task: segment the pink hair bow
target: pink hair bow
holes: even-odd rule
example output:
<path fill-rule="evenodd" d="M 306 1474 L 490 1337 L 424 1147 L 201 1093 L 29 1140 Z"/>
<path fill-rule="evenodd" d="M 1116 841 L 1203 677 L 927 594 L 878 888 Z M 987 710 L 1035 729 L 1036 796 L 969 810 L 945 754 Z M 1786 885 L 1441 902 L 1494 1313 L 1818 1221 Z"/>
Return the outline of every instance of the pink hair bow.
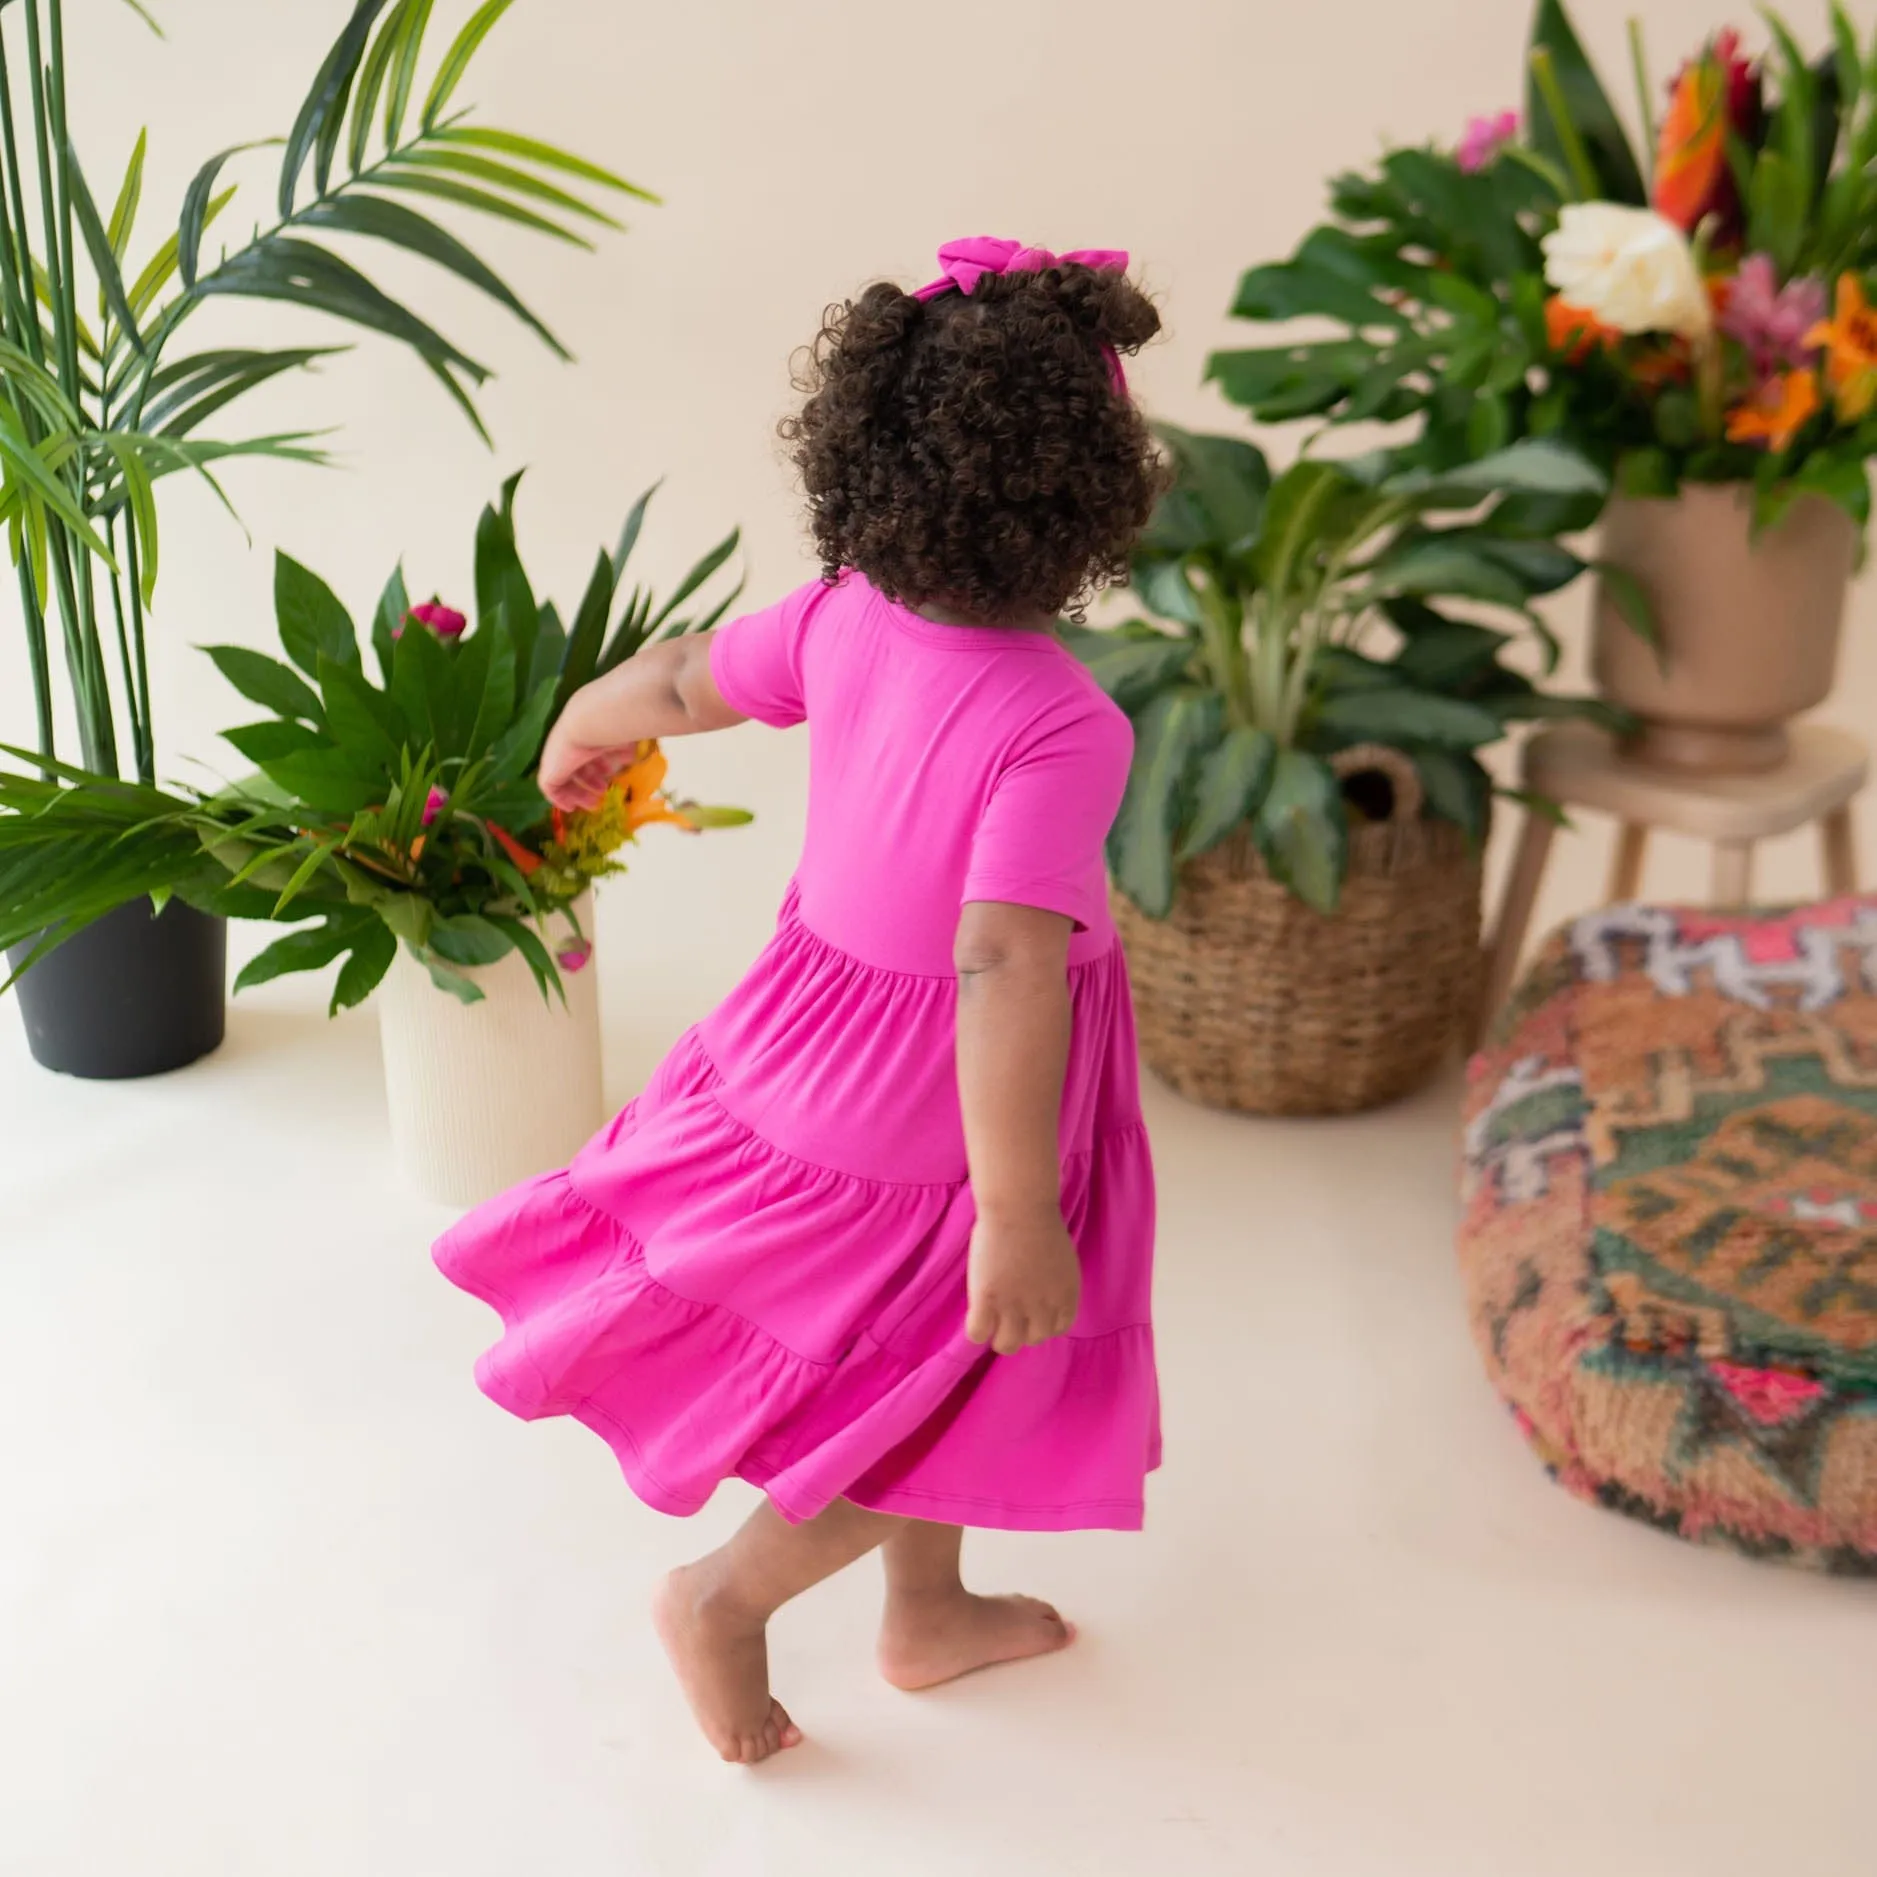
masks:
<path fill-rule="evenodd" d="M 948 241 L 939 250 L 940 277 L 916 290 L 913 297 L 926 301 L 954 289 L 969 295 L 983 276 L 1043 271 L 1061 264 L 1078 264 L 1097 270 L 1125 271 L 1130 260 L 1126 250 L 1076 250 L 1057 255 L 1048 250 L 997 237 L 981 236 Z M 1117 389 L 1125 395 L 1127 387 L 1121 361 L 1114 348 L 1104 343 L 1101 347 Z"/>

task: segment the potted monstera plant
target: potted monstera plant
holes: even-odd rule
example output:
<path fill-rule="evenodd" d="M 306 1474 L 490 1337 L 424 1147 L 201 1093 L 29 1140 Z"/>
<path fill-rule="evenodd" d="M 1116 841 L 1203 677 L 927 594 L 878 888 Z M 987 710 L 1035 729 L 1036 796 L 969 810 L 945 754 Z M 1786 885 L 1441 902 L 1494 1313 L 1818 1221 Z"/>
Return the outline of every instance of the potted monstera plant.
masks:
<path fill-rule="evenodd" d="M 1557 650 L 1532 603 L 1578 577 L 1584 563 L 1531 524 L 1554 504 L 1601 493 L 1601 472 L 1562 445 L 1529 440 L 1442 472 L 1413 465 L 1388 452 L 1336 461 L 1306 457 L 1277 477 L 1250 442 L 1162 428 L 1177 474 L 1137 552 L 1132 585 L 1148 615 L 1107 630 L 1071 630 L 1070 644 L 1137 726 L 1135 764 L 1109 849 L 1117 910 L 1135 975 L 1143 1053 L 1167 1081 L 1197 1100 L 1261 1113 L 1330 1113 L 1368 1106 L 1412 1090 L 1439 1063 L 1478 986 L 1479 858 L 1495 787 L 1480 753 L 1520 721 L 1605 708 L 1551 694 L 1506 658 L 1525 640 L 1541 673 L 1551 670 Z"/>
<path fill-rule="evenodd" d="M 537 598 L 515 544 L 514 479 L 482 514 L 475 542 L 475 620 L 437 600 L 412 605 L 401 568 L 386 585 L 368 626 L 375 680 L 349 613 L 322 579 L 285 555 L 277 556 L 275 594 L 281 660 L 239 645 L 208 648 L 223 676 L 265 715 L 225 734 L 256 772 L 217 790 L 180 793 L 64 769 L 50 782 L 29 772 L 27 751 L 0 781 L 0 940 L 23 947 L 22 972 L 125 899 L 149 895 L 293 927 L 245 965 L 235 988 L 337 964 L 330 1008 L 352 1007 L 379 990 L 393 1149 L 417 1184 L 445 1202 L 468 1203 L 566 1158 L 602 1119 L 592 888 L 623 869 L 620 851 L 652 823 L 693 831 L 739 824 L 750 816 L 673 799 L 659 747 L 643 744 L 593 811 L 552 811 L 533 780 L 546 736 L 574 690 L 654 641 L 713 627 L 741 587 L 710 597 L 710 584 L 737 549 L 735 531 L 703 557 L 665 599 L 623 580 L 651 492 L 635 503 L 616 546 L 600 552 L 572 616 Z"/>

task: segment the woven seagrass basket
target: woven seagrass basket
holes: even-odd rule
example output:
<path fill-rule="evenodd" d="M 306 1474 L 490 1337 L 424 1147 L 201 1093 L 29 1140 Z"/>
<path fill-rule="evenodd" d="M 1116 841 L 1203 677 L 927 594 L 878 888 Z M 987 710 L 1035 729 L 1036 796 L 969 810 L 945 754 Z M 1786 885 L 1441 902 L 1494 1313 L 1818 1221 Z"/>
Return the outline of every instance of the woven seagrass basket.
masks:
<path fill-rule="evenodd" d="M 1151 920 L 1117 891 L 1113 906 L 1129 960 L 1142 1053 L 1148 1064 L 1183 1096 L 1211 1106 L 1269 1115 L 1327 1115 L 1358 1111 L 1408 1094 L 1431 1077 L 1459 1034 L 1479 988 L 1480 854 L 1456 825 L 1423 816 L 1424 794 L 1411 760 L 1391 748 L 1361 745 L 1333 759 L 1338 774 L 1384 811 L 1373 821 L 1352 815 L 1346 883 L 1335 915 L 1315 913 L 1272 877 L 1243 832 L 1183 868 L 1170 917 Z"/>

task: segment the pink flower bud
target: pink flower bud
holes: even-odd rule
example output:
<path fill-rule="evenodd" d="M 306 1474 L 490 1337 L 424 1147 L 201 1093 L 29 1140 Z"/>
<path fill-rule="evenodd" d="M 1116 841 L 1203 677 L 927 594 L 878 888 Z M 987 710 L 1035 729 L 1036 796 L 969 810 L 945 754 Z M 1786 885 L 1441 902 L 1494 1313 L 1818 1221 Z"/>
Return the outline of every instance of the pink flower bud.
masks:
<path fill-rule="evenodd" d="M 590 962 L 593 948 L 590 943 L 582 938 L 570 942 L 557 953 L 557 961 L 561 968 L 570 973 L 578 972 Z"/>
<path fill-rule="evenodd" d="M 434 784 L 429 791 L 421 817 L 421 825 L 425 828 L 429 828 L 439 816 L 449 801 L 448 792 Z"/>
<path fill-rule="evenodd" d="M 467 622 L 465 615 L 434 600 L 412 607 L 405 615 L 404 623 L 416 622 L 427 627 L 440 639 L 452 640 L 460 637 L 466 628 Z M 401 636 L 401 627 L 394 630 L 393 637 Z"/>

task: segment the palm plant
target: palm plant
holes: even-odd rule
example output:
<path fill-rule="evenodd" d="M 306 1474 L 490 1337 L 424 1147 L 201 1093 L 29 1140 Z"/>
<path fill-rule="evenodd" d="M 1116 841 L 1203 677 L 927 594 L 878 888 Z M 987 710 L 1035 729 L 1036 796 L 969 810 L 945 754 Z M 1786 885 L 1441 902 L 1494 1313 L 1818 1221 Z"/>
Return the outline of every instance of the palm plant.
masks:
<path fill-rule="evenodd" d="M 474 397 L 490 370 L 388 294 L 329 244 L 332 236 L 381 242 L 453 275 L 497 301 L 563 359 L 567 350 L 496 272 L 415 202 L 441 203 L 589 247 L 579 223 L 620 226 L 593 198 L 606 191 L 656 199 L 612 172 L 535 138 L 474 124 L 451 103 L 475 55 L 513 0 L 483 0 L 446 49 L 421 95 L 418 87 L 434 0 L 356 0 L 285 137 L 231 147 L 203 163 L 185 193 L 176 227 L 133 273 L 130 258 L 141 200 L 146 139 L 140 134 L 108 215 L 101 208 L 68 132 L 65 0 L 0 0 L 0 509 L 16 567 L 42 757 L 56 757 L 53 644 L 62 649 L 86 770 L 153 781 L 154 751 L 145 633 L 161 566 L 156 484 L 180 470 L 202 475 L 227 504 L 212 465 L 234 456 L 323 461 L 315 433 L 273 433 L 220 441 L 197 434 L 210 419 L 269 380 L 310 367 L 344 347 L 215 348 L 179 354 L 176 341 L 196 310 L 215 299 L 272 299 L 401 343 L 432 373 L 486 442 Z M 231 250 L 205 254 L 205 236 L 237 192 L 222 182 L 229 163 L 262 146 L 281 147 L 273 220 Z"/>

